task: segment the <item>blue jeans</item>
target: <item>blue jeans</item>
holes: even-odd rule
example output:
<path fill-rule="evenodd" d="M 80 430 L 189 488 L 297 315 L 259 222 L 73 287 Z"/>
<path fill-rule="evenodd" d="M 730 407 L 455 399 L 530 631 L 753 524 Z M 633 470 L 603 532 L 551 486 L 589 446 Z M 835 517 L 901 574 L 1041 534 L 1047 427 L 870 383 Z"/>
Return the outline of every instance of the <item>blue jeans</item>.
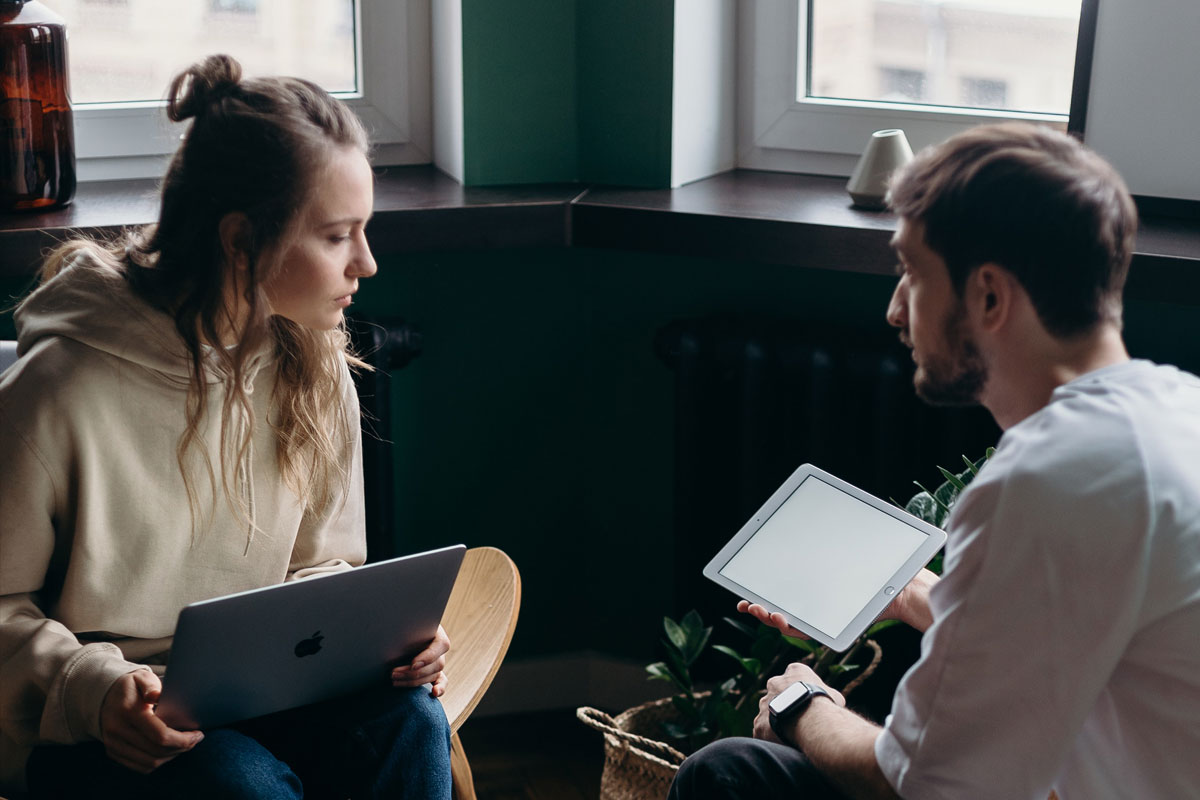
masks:
<path fill-rule="evenodd" d="M 31 798 L 119 798 L 133 800 L 182 800 L 224 798 L 231 800 L 298 800 L 302 798 L 441 800 L 450 799 L 449 727 L 440 701 L 431 697 L 429 687 L 402 689 L 384 687 L 207 731 L 203 742 L 146 776 L 127 769 L 108 759 L 100 742 L 35 748 L 25 769 Z"/>
<path fill-rule="evenodd" d="M 749 738 L 727 738 L 718 740 L 694 753 L 681 764 L 670 789 L 667 800 L 685 800 L 689 798 L 708 800 L 812 800 L 836 800 L 843 798 L 800 751 L 790 746 Z"/>

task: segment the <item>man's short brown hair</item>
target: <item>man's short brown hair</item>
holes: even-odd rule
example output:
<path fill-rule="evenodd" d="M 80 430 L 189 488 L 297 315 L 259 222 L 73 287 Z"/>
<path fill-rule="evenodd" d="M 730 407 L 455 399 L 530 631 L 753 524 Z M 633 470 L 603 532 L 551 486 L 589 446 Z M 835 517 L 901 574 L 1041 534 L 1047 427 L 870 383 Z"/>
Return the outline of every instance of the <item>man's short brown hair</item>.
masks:
<path fill-rule="evenodd" d="M 1028 293 L 1043 325 L 1053 335 L 1064 338 L 1092 330 L 1103 321 L 1121 325 L 1121 296 L 1132 253 L 1137 225 L 1136 209 L 1124 182 L 1111 165 L 1071 136 L 1032 124 L 1012 123 L 975 127 L 921 153 L 894 176 L 888 197 L 890 206 L 902 217 L 923 224 L 926 244 L 944 259 L 956 291 L 961 294 L 969 273 L 982 264 L 995 263 L 1010 271 Z"/>

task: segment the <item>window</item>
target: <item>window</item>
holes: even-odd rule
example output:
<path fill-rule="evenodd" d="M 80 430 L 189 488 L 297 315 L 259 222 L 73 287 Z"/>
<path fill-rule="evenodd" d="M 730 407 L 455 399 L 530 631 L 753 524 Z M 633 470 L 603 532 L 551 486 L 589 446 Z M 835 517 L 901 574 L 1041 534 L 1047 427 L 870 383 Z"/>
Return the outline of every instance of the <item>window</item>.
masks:
<path fill-rule="evenodd" d="M 210 0 L 211 11 L 218 12 L 256 13 L 258 9 L 258 4 L 257 0 Z"/>
<path fill-rule="evenodd" d="M 50 0 L 55 10 L 66 19 L 70 35 L 71 94 L 75 118 L 78 165 L 81 180 L 160 176 L 181 132 L 165 119 L 161 99 L 173 75 L 211 52 L 226 52 L 238 58 L 247 74 L 289 74 L 308 78 L 350 103 L 372 134 L 376 163 L 423 163 L 429 161 L 429 0 L 290 0 L 282 3 L 259 0 L 124 0 L 120 2 L 89 0 Z"/>
<path fill-rule="evenodd" d="M 741 166 L 848 175 L 873 130 L 902 127 L 915 149 L 936 142 L 977 123 L 999 119 L 1029 119 L 1065 128 L 1072 99 L 1081 0 L 769 0 L 740 5 L 742 74 L 739 148 Z"/>
<path fill-rule="evenodd" d="M 963 105 L 982 108 L 1003 108 L 1007 107 L 1008 86 L 1007 81 L 978 78 L 963 78 L 961 94 Z"/>
<path fill-rule="evenodd" d="M 926 81 L 926 74 L 922 71 L 918 70 L 890 67 L 884 67 L 880 69 L 881 75 L 880 88 L 876 93 L 880 100 L 891 102 L 914 103 L 919 103 L 927 100 Z"/>

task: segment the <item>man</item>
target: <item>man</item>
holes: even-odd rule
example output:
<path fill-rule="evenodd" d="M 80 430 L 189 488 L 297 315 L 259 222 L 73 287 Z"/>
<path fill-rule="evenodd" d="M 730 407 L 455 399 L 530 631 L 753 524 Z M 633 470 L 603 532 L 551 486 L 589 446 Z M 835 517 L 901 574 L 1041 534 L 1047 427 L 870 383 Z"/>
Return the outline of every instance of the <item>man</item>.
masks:
<path fill-rule="evenodd" d="M 913 353 L 916 391 L 930 403 L 985 405 L 1004 430 L 995 455 L 960 499 L 950 520 L 943 578 L 924 572 L 900 596 L 888 614 L 925 631 L 920 661 L 901 680 L 888 721 L 881 728 L 845 709 L 842 697 L 799 663 L 769 682 L 752 739 L 718 741 L 683 763 L 672 789 L 672 797 L 861 797 L 1046 799 L 1053 789 L 1061 799 L 1200 797 L 1200 381 L 1182 370 L 1129 359 L 1121 337 L 1121 295 L 1135 235 L 1136 212 L 1123 182 L 1108 164 L 1070 137 L 1028 124 L 978 127 L 921 154 L 895 177 L 888 199 L 901 218 L 894 241 L 900 278 L 886 315 Z M 813 685 L 794 706 L 770 725 L 766 704 L 798 680 Z M 742 602 L 738 608 L 785 630 L 783 618 Z"/>

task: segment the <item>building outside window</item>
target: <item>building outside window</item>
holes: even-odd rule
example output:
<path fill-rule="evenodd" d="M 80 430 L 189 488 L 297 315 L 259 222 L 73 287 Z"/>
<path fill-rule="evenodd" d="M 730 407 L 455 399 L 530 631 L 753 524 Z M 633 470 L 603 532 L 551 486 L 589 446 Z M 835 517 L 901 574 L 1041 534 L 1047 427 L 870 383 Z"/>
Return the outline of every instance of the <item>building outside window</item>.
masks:
<path fill-rule="evenodd" d="M 309 79 L 347 102 L 366 123 L 379 164 L 428 163 L 431 153 L 429 78 L 429 0 L 118 0 L 44 0 L 45 4 L 65 19 L 70 33 L 70 92 L 76 125 L 76 145 L 81 180 L 159 176 L 180 135 L 166 122 L 161 105 L 171 79 L 191 64 L 215 52 L 237 57 L 246 75 L 291 75 Z"/>
<path fill-rule="evenodd" d="M 873 129 L 904 128 L 915 148 L 936 142 L 975 124 L 1000 119 L 1029 119 L 1065 129 L 1072 96 L 1082 0 L 762 0 L 739 5 L 743 74 L 751 76 L 743 83 L 741 165 L 751 167 L 846 174 Z"/>

